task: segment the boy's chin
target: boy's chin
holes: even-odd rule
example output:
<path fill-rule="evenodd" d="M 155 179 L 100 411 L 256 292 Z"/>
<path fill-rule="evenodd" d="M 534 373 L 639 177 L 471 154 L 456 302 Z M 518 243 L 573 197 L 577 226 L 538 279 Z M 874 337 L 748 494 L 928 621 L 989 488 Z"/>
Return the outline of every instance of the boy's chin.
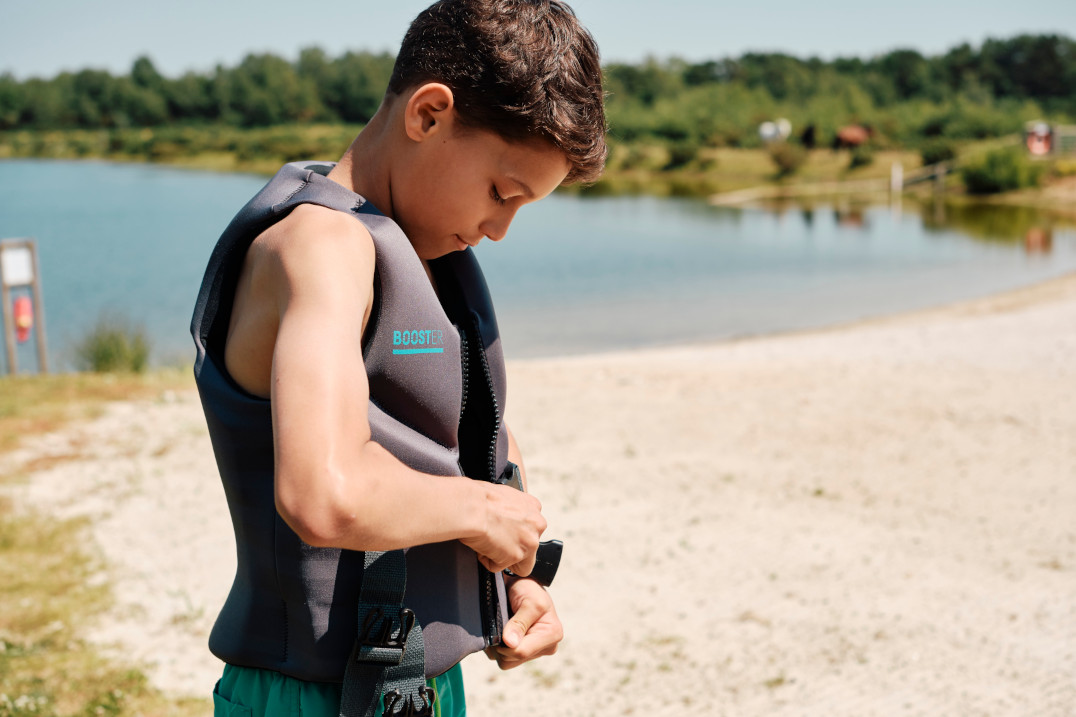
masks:
<path fill-rule="evenodd" d="M 442 258 L 451 254 L 461 251 L 463 249 L 449 246 L 450 247 L 439 247 L 435 249 L 429 249 L 425 251 L 416 252 L 423 261 L 430 261 Z M 463 248 L 467 248 L 465 245 Z"/>
<path fill-rule="evenodd" d="M 465 250 L 472 246 L 465 242 L 457 235 L 453 235 L 450 239 L 437 242 L 429 242 L 420 248 L 416 246 L 416 251 L 423 260 L 433 260 L 457 252 Z"/>

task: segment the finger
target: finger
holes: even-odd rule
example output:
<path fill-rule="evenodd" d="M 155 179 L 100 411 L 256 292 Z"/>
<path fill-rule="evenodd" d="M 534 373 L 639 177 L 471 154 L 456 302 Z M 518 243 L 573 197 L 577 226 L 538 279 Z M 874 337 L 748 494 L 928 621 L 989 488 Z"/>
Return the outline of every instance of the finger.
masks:
<path fill-rule="evenodd" d="M 557 645 L 554 644 L 539 652 L 525 658 L 519 658 L 500 655 L 496 658 L 499 668 L 503 670 L 510 670 L 540 657 L 554 655 L 557 651 Z"/>
<path fill-rule="evenodd" d="M 498 573 L 509 567 L 506 565 L 502 565 L 494 561 L 493 559 L 486 556 L 479 555 L 478 558 L 481 565 L 488 571 L 492 573 Z"/>
<path fill-rule="evenodd" d="M 520 577 L 526 577 L 532 572 L 536 563 L 536 550 L 529 553 L 525 559 L 514 565 L 508 567 L 514 574 Z"/>
<path fill-rule="evenodd" d="M 504 644 L 496 647 L 499 659 L 516 660 L 529 660 L 545 654 L 552 654 L 563 637 L 563 633 L 558 623 L 555 625 L 542 623 L 532 627 L 514 647 Z"/>
<path fill-rule="evenodd" d="M 502 633 L 502 643 L 509 648 L 518 648 L 531 627 L 545 612 L 545 608 L 532 598 L 524 597 L 515 607 L 515 612 L 506 625 Z"/>

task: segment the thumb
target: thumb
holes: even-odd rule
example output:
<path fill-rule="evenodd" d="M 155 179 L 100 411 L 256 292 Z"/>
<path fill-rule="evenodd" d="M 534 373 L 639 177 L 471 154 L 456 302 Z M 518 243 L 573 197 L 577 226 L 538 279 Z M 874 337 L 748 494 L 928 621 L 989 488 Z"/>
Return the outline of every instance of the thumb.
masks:
<path fill-rule="evenodd" d="M 502 637 L 502 641 L 504 645 L 510 648 L 516 648 L 526 633 L 527 627 L 514 618 L 505 626 Z"/>
<path fill-rule="evenodd" d="M 515 613 L 505 626 L 502 636 L 502 641 L 508 648 L 516 648 L 520 643 L 534 622 L 540 615 L 540 611 L 533 600 L 523 600 L 518 606 Z"/>

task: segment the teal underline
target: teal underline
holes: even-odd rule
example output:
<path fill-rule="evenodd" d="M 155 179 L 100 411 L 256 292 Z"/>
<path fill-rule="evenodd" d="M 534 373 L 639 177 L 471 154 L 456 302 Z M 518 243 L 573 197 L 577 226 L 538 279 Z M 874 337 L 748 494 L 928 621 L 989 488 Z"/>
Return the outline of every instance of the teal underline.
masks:
<path fill-rule="evenodd" d="M 442 348 L 420 348 L 416 349 L 394 349 L 392 354 L 402 354 L 406 355 L 415 354 L 424 354 L 443 353 L 444 349 Z"/>

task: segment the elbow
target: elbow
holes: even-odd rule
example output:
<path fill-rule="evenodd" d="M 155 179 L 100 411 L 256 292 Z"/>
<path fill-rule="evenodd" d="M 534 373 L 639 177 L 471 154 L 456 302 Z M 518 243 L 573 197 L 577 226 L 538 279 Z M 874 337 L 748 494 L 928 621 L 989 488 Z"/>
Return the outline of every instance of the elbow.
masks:
<path fill-rule="evenodd" d="M 345 501 L 338 488 L 342 483 L 328 471 L 329 476 L 322 480 L 291 480 L 278 474 L 275 483 L 275 503 L 278 514 L 303 542 L 314 547 L 324 547 L 343 548 L 348 535 L 355 531 L 355 515 L 347 510 Z"/>

